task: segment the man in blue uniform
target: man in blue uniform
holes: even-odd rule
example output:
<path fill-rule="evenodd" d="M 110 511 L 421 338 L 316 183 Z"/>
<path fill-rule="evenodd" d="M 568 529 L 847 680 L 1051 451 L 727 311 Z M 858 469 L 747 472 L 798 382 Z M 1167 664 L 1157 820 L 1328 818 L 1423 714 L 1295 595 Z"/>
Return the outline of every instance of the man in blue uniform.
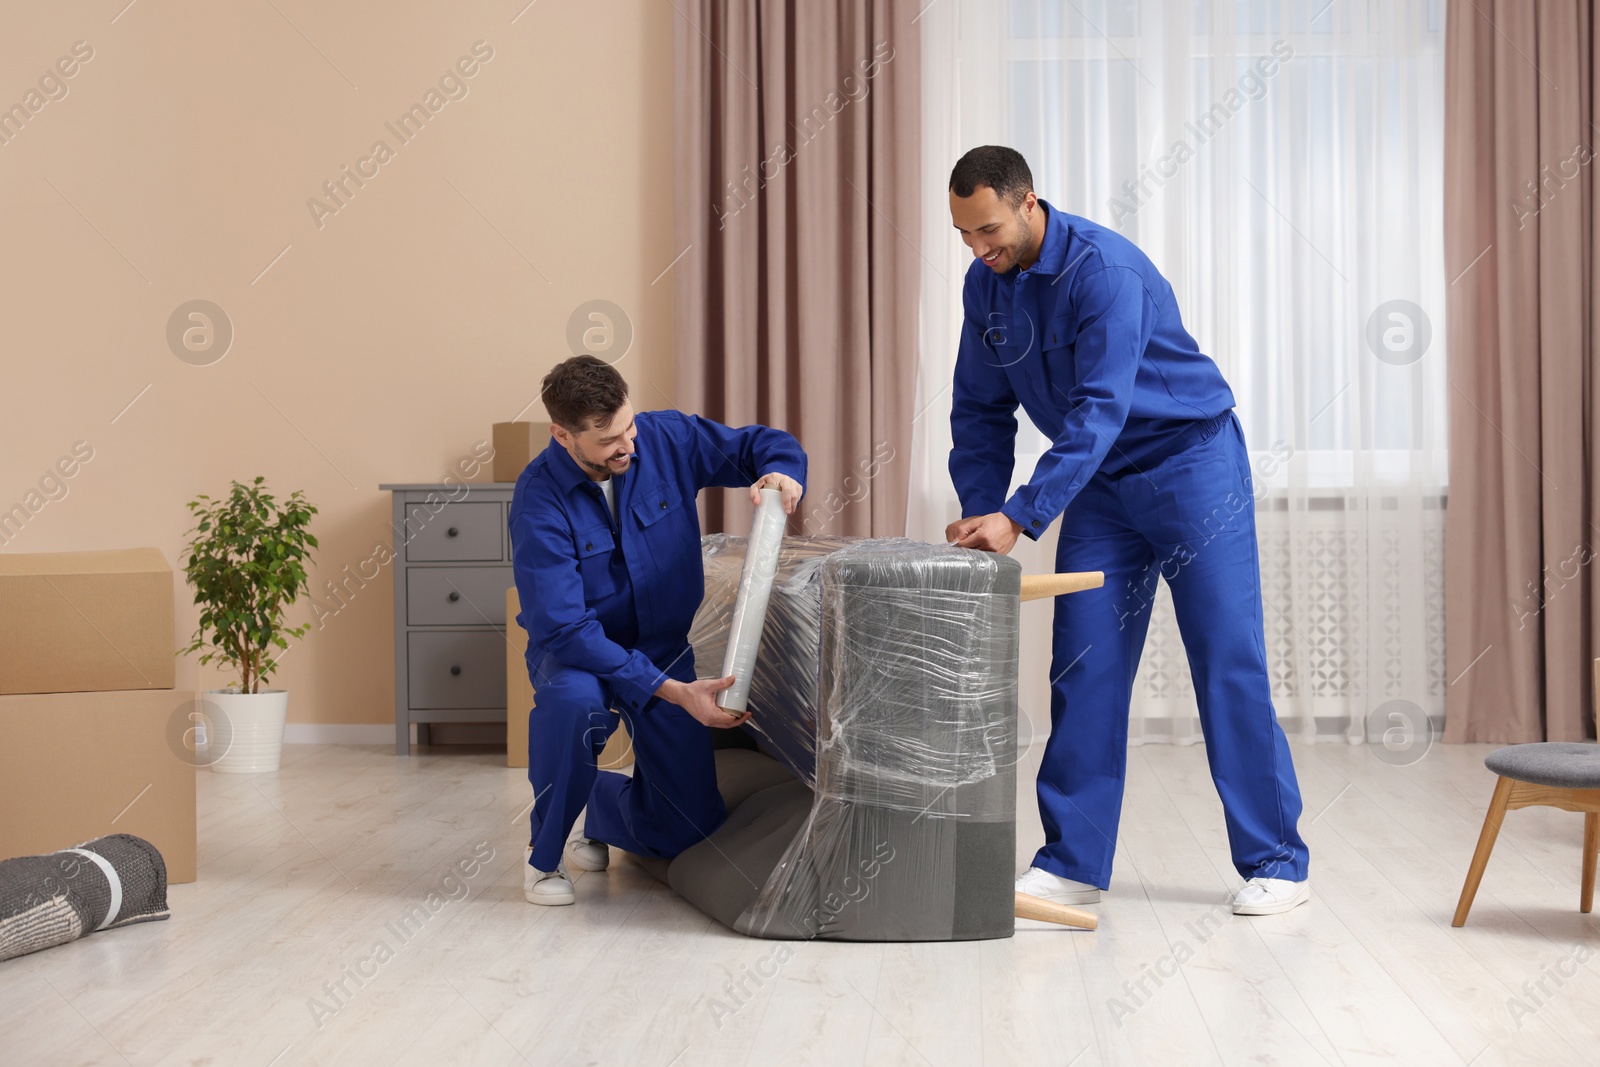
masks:
<path fill-rule="evenodd" d="M 1016 890 L 1066 903 L 1094 903 L 1109 885 L 1125 777 L 1129 704 L 1158 575 L 1168 582 L 1193 677 L 1211 774 L 1221 797 L 1234 865 L 1246 882 L 1233 899 L 1237 915 L 1285 912 L 1309 899 L 1308 851 L 1296 827 L 1302 804 L 1289 749 L 1271 704 L 1249 462 L 1230 387 L 1183 327 L 1172 289 L 1141 250 L 1117 233 L 1055 209 L 1035 195 L 1027 162 L 1013 149 L 987 145 L 966 153 L 952 171 L 948 195 L 953 222 L 976 258 L 965 275 L 963 325 L 954 380 L 950 470 L 964 517 L 947 528 L 947 539 L 966 547 L 1009 553 L 1019 534 L 1035 539 L 1062 515 L 1056 570 L 1105 572 L 1105 586 L 1056 601 L 1052 653 L 1051 732 L 1036 785 L 1046 840 Z M 1008 498 L 1019 405 L 1052 443 L 1026 483 Z"/>
<path fill-rule="evenodd" d="M 517 620 L 529 634 L 527 662 L 537 698 L 529 717 L 529 777 L 534 794 L 524 894 L 534 904 L 571 904 L 575 893 L 566 869 L 605 870 L 610 844 L 647 856 L 670 858 L 715 830 L 726 816 L 713 771 L 711 728 L 739 727 L 749 716 L 718 708 L 714 699 L 734 678 L 697 680 L 688 631 L 705 592 L 696 497 L 701 488 L 749 486 L 753 504 L 760 488 L 777 489 L 789 514 L 802 497 L 807 457 L 791 434 L 759 426 L 733 429 L 703 418 L 670 411 L 633 413 L 626 384 L 615 368 L 590 355 L 561 362 L 543 381 L 543 397 L 552 421 L 552 443 L 520 474 L 509 512 L 514 577 L 522 610 Z M 626 720 L 636 761 L 633 776 L 597 771 L 596 759 L 617 723 L 613 708 Z M 587 804 L 585 832 L 562 860 L 570 832 Z"/>

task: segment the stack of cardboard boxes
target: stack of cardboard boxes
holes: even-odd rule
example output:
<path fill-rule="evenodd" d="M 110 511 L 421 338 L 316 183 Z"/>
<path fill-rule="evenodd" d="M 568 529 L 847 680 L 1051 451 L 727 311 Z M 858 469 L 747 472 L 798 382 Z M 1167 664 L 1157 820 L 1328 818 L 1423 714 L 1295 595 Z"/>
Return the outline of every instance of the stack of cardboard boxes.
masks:
<path fill-rule="evenodd" d="M 164 857 L 170 882 L 193 882 L 196 877 L 195 757 L 192 730 L 199 710 L 194 690 L 175 690 L 174 573 L 158 549 L 34 554 L 0 554 L 0 858 L 51 852 L 109 833 L 130 833 L 151 841 Z"/>

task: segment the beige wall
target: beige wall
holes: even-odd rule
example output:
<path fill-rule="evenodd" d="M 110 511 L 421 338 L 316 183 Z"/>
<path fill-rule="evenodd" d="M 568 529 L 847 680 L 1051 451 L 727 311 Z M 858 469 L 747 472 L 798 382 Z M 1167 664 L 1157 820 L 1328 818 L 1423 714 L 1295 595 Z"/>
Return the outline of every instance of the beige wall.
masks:
<path fill-rule="evenodd" d="M 38 107 L 0 148 L 0 339 L 5 403 L 0 422 L 0 510 L 20 502 L 78 441 L 94 454 L 0 551 L 35 552 L 154 545 L 173 563 L 179 641 L 186 644 L 199 616 L 180 574 L 190 498 L 262 475 L 281 496 L 300 488 L 320 510 L 314 588 L 389 542 L 389 500 L 378 483 L 440 481 L 500 420 L 543 418 L 537 380 L 565 354 L 568 316 L 588 299 L 612 300 L 631 316 L 635 339 L 622 367 L 642 408 L 667 406 L 672 390 L 671 275 L 651 285 L 677 254 L 671 246 L 671 6 L 651 0 L 551 0 L 448 4 L 282 1 L 240 4 L 174 0 L 107 0 L 90 4 L 12 5 L 0 43 L 0 104 Z M 392 573 L 385 573 L 296 646 L 272 682 L 290 689 L 292 722 L 392 722 Z M 179 359 L 167 345 L 167 320 L 180 303 L 213 300 L 230 318 L 236 335 L 223 359 L 202 367 Z M 409 144 L 386 129 L 481 40 L 494 54 L 438 110 Z M 384 139 L 394 154 L 338 211 L 315 222 L 306 202 Z M 227 676 L 180 659 L 179 687 L 225 685 Z M 93 56 L 58 83 L 45 76 L 81 40 Z M 312 621 L 310 603 L 291 608 L 289 625 Z"/>

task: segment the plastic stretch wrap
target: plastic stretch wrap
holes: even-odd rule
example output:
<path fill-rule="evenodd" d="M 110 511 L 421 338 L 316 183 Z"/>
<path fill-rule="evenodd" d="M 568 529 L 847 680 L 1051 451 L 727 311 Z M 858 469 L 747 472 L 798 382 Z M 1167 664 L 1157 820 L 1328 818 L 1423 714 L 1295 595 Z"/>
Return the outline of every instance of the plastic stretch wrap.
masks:
<path fill-rule="evenodd" d="M 898 539 L 789 538 L 783 542 L 748 702 L 761 750 L 786 765 L 800 782 L 780 781 L 731 806 L 727 825 L 673 862 L 671 883 L 698 905 L 741 932 L 763 937 L 868 940 L 938 940 L 1009 936 L 1014 928 L 1016 689 L 1020 567 L 1007 557 Z M 700 665 L 721 663 L 746 540 L 717 535 L 705 539 L 706 597 L 690 636 Z"/>
<path fill-rule="evenodd" d="M 854 543 L 849 539 L 832 537 L 792 538 L 783 539 L 768 601 L 763 645 L 750 681 L 747 705 L 754 714 L 746 729 L 759 736 L 763 750 L 784 763 L 802 780 L 814 785 L 816 736 L 816 691 L 820 662 L 821 592 L 820 569 L 823 558 Z M 690 636 L 700 677 L 714 677 L 715 666 L 723 662 L 747 545 L 747 539 L 718 534 L 702 538 L 706 593 L 692 625 Z"/>
<path fill-rule="evenodd" d="M 734 676 L 734 684 L 718 694 L 716 702 L 721 708 L 741 712 L 746 710 L 751 679 L 762 638 L 771 589 L 775 576 L 787 518 L 783 509 L 781 491 L 762 488 L 760 505 L 753 519 L 745 560 L 735 598 L 721 677 Z"/>

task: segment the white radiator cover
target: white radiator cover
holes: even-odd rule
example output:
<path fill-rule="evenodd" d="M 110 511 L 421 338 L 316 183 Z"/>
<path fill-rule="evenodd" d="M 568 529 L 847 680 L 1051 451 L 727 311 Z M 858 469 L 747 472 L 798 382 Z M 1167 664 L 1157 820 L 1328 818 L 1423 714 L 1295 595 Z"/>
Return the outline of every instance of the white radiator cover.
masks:
<path fill-rule="evenodd" d="M 1418 511 L 1379 508 L 1366 513 L 1344 511 L 1341 498 L 1313 499 L 1308 510 L 1257 509 L 1261 561 L 1265 638 L 1275 706 L 1282 726 L 1291 734 L 1359 738 L 1369 715 L 1389 700 L 1406 700 L 1420 707 L 1437 725 L 1444 713 L 1443 500 L 1434 498 Z M 1164 580 L 1153 605 L 1149 636 L 1135 681 L 1130 740 L 1191 742 L 1201 740 L 1194 691 L 1168 591 Z"/>

